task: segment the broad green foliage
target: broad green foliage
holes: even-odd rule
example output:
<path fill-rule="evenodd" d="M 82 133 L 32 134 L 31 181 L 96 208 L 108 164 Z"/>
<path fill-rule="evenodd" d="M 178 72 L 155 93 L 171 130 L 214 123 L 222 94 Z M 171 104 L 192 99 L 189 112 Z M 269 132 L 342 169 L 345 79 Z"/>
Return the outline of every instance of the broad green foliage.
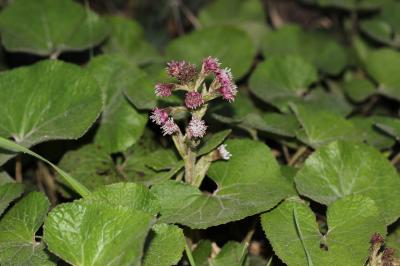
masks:
<path fill-rule="evenodd" d="M 202 240 L 198 243 L 197 243 L 196 247 L 192 252 L 194 260 L 196 264 L 196 266 L 209 266 L 208 261 L 208 259 L 211 254 L 212 249 L 211 242 L 208 240 Z"/>
<path fill-rule="evenodd" d="M 223 67 L 231 67 L 234 78 L 238 79 L 245 75 L 251 66 L 256 51 L 251 39 L 246 32 L 234 27 L 226 26 L 221 26 L 219 27 L 212 27 L 193 32 L 187 35 L 173 41 L 166 47 L 166 60 L 185 60 L 199 64 L 204 57 L 211 56 L 218 57 L 222 63 L 223 61 Z"/>
<path fill-rule="evenodd" d="M 104 98 L 104 105 L 101 120 L 101 124 L 97 132 L 94 142 L 110 153 L 123 151 L 134 144 L 138 140 L 142 134 L 147 121 L 147 113 L 141 114 L 128 102 L 124 95 L 124 90 L 141 90 L 147 88 L 135 87 L 135 83 L 131 76 L 140 71 L 137 67 L 123 57 L 119 56 L 102 55 L 92 59 L 90 63 L 87 67 L 97 81 L 103 93 Z"/>
<path fill-rule="evenodd" d="M 0 73 L 0 101 L 3 103 L 0 108 L 0 135 L 4 137 L 11 137 L 19 144 L 26 147 L 45 141 L 55 139 L 76 139 L 84 134 L 99 115 L 102 103 L 100 91 L 96 82 L 89 73 L 74 65 L 53 60 L 49 61 L 43 61 L 34 65 Z M 0 161 L 3 162 L 8 158 L 2 154 Z"/>
<path fill-rule="evenodd" d="M 143 29 L 141 27 L 138 23 L 127 18 L 120 16 L 113 16 L 107 18 L 111 28 L 110 36 L 106 44 L 102 48 L 105 53 L 110 54 L 120 54 L 131 61 L 129 62 L 140 64 L 145 64 L 155 60 L 159 57 L 154 47 L 144 39 Z"/>
<path fill-rule="evenodd" d="M 49 208 L 50 204 L 46 197 L 42 193 L 32 192 L 22 199 L 9 211 L 8 211 L 0 221 L 0 261 L 1 265 L 54 265 L 48 259 L 48 257 L 44 250 L 44 245 L 35 238 L 35 234 L 42 224 Z"/>
<path fill-rule="evenodd" d="M 348 63 L 348 57 L 346 49 L 333 38 L 329 35 L 323 32 L 313 32 L 303 31 L 300 27 L 293 25 L 287 25 L 276 31 L 271 31 L 265 36 L 263 44 L 263 52 L 265 57 L 291 55 L 297 55 L 302 57 L 311 63 L 316 67 L 327 74 L 336 75 L 340 73 Z"/>
<path fill-rule="evenodd" d="M 231 132 L 231 130 L 224 130 L 210 136 L 211 135 L 205 137 L 204 144 L 200 147 L 197 155 L 200 156 L 206 154 L 210 152 L 216 148 L 221 144 L 222 144 L 227 137 L 228 137 Z"/>
<path fill-rule="evenodd" d="M 377 92 L 374 84 L 370 81 L 366 79 L 356 79 L 354 78 L 347 81 L 343 84 L 343 88 L 346 93 L 351 99 L 352 100 L 356 102 L 362 102 L 364 101 L 369 97 Z"/>
<path fill-rule="evenodd" d="M 395 119 L 387 118 L 383 120 L 381 120 L 376 122 L 376 126 L 380 129 L 393 137 L 398 141 L 400 141 L 400 119 Z"/>
<path fill-rule="evenodd" d="M 140 265 L 145 239 L 152 222 L 152 216 L 142 211 L 109 205 L 100 201 L 91 203 L 83 201 L 76 201 L 72 203 L 61 204 L 52 210 L 45 222 L 44 239 L 50 251 L 57 255 L 64 260 L 74 265 Z"/>
<path fill-rule="evenodd" d="M 199 12 L 199 21 L 202 26 L 206 27 L 218 25 L 233 25 L 239 27 L 249 33 L 256 45 L 260 46 L 263 36 L 270 30 L 265 23 L 266 19 L 263 7 L 262 2 L 258 0 L 218 0 L 213 2 L 212 2 Z"/>
<path fill-rule="evenodd" d="M 226 142 L 232 157 L 229 161 L 221 161 L 213 163 L 208 173 L 210 177 L 217 185 L 217 190 L 210 194 L 186 184 L 174 181 L 169 181 L 162 184 L 153 186 L 151 190 L 159 200 L 161 205 L 161 213 L 160 222 L 172 222 L 186 225 L 192 228 L 205 228 L 237 220 L 269 209 L 276 205 L 282 199 L 292 194 L 290 184 L 281 177 L 279 166 L 268 148 L 259 142 L 248 140 L 232 140 Z"/>
<path fill-rule="evenodd" d="M 292 198 L 285 201 L 275 209 L 268 213 L 262 215 L 262 226 L 275 252 L 281 260 L 289 265 L 312 265 L 316 266 L 335 265 L 343 265 L 356 266 L 363 265 L 367 259 L 368 255 L 369 241 L 372 235 L 378 232 L 385 236 L 386 230 L 384 224 L 380 221 L 379 210 L 374 201 L 366 197 L 359 195 L 345 197 L 336 201 L 328 207 L 327 214 L 327 224 L 328 230 L 325 236 L 319 231 L 315 215 L 309 207 L 303 201 L 298 198 Z"/>
<path fill-rule="evenodd" d="M 332 204 L 336 200 L 342 198 L 348 195 L 359 194 L 373 199 L 378 207 L 387 225 L 393 222 L 400 216 L 400 203 L 397 199 L 400 185 L 400 178 L 395 169 L 386 158 L 373 148 L 364 144 L 359 144 L 347 142 L 335 142 L 319 149 L 306 160 L 304 165 L 297 173 L 295 179 L 297 189 L 300 194 L 308 197 L 320 203 L 328 205 Z"/>
<path fill-rule="evenodd" d="M 89 9 L 71 0 L 17 0 L 11 2 L 0 15 L 0 29 L 2 36 L 2 41 L 7 50 L 22 52 L 27 52 L 44 56 L 51 55 L 56 55 L 65 51 L 78 51 L 86 49 L 98 44 L 106 38 L 108 33 L 108 28 L 106 22 Z"/>
<path fill-rule="evenodd" d="M 398 74 L 400 67 L 400 52 L 390 49 L 384 48 L 370 52 L 365 62 L 365 67 L 370 76 L 378 83 L 378 92 L 393 99 L 400 100 L 400 77 Z"/>
<path fill-rule="evenodd" d="M 210 260 L 210 266 L 215 266 L 236 265 L 243 265 L 244 262 L 246 258 L 247 252 L 247 248 L 246 244 L 230 241 L 223 246 L 220 252 L 216 257 Z"/>
<path fill-rule="evenodd" d="M 0 216 L 12 201 L 20 196 L 23 192 L 23 186 L 17 183 L 13 183 L 9 182 L 11 183 L 7 183 L 0 185 Z"/>
<path fill-rule="evenodd" d="M 159 224 L 154 225 L 150 235 L 153 236 L 146 253 L 144 257 L 144 261 L 143 265 L 148 266 L 165 266 L 174 265 L 178 263 L 182 255 L 182 253 L 185 247 L 185 238 L 183 232 L 184 231 L 175 225 Z"/>
<path fill-rule="evenodd" d="M 387 121 L 390 121 L 389 118 L 381 116 L 372 116 L 368 117 L 355 117 L 350 120 L 359 130 L 362 134 L 365 142 L 379 149 L 386 149 L 392 147 L 395 143 L 394 139 L 389 135 L 387 134 L 377 126 L 378 123 L 383 123 Z"/>
<path fill-rule="evenodd" d="M 316 108 L 306 106 L 299 104 L 291 104 L 291 108 L 301 125 L 302 129 L 298 130 L 296 134 L 297 138 L 306 144 L 314 148 L 317 148 L 331 142 L 338 140 L 346 140 L 361 141 L 362 139 L 360 133 L 351 121 L 345 119 L 334 113 L 326 111 L 321 111 Z"/>
<path fill-rule="evenodd" d="M 284 57 L 276 57 L 268 58 L 263 63 L 259 64 L 250 79 L 250 87 L 252 92 L 261 99 L 277 107 L 282 110 L 287 110 L 287 106 L 288 102 L 299 97 L 303 94 L 308 91 L 308 88 L 312 83 L 317 81 L 317 72 L 315 68 L 301 57 L 295 56 L 288 56 Z"/>

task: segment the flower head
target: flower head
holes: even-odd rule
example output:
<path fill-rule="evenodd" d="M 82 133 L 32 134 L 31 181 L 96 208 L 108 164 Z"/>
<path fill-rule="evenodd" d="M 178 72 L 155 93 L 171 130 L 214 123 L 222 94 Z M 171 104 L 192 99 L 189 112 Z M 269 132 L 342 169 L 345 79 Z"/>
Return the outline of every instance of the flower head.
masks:
<path fill-rule="evenodd" d="M 196 66 L 193 64 L 189 63 L 185 61 L 172 61 L 168 63 L 167 64 L 167 71 L 170 76 L 176 78 L 180 81 L 183 82 L 187 82 L 191 81 L 196 77 L 197 73 Z"/>
<path fill-rule="evenodd" d="M 220 145 L 217 149 L 221 158 L 221 159 L 225 160 L 229 160 L 230 159 L 232 155 L 226 148 L 227 145 L 225 144 L 221 144 L 223 145 Z"/>
<path fill-rule="evenodd" d="M 173 90 L 175 86 L 174 84 L 162 84 L 160 83 L 155 86 L 155 94 L 158 96 L 162 97 L 166 97 L 171 96 Z"/>
<path fill-rule="evenodd" d="M 230 69 L 226 68 L 225 69 L 219 70 L 216 73 L 216 77 L 220 85 L 219 90 L 222 96 L 222 98 L 231 102 L 233 101 L 237 93 L 237 86 L 234 84 L 232 75 Z"/>
<path fill-rule="evenodd" d="M 164 124 L 163 124 L 161 128 L 163 131 L 163 135 L 171 135 L 178 131 L 179 129 L 179 128 L 175 122 L 174 122 L 173 118 L 168 118 Z"/>
<path fill-rule="evenodd" d="M 186 93 L 185 98 L 185 104 L 187 108 L 191 109 L 195 109 L 203 105 L 204 101 L 202 96 L 201 93 L 195 91 L 191 91 L 191 92 Z"/>
<path fill-rule="evenodd" d="M 218 59 L 210 56 L 203 60 L 203 64 L 202 67 L 206 74 L 207 73 L 215 73 L 219 70 L 220 64 Z"/>
<path fill-rule="evenodd" d="M 169 116 L 167 111 L 164 110 L 166 109 L 154 108 L 152 114 L 150 117 L 151 120 L 158 125 L 162 125 L 167 121 Z"/>
<path fill-rule="evenodd" d="M 194 117 L 193 116 L 190 122 L 189 121 L 188 129 L 188 133 L 189 133 L 191 137 L 200 138 L 202 138 L 206 133 L 207 126 L 206 126 L 204 121 L 198 118 Z"/>

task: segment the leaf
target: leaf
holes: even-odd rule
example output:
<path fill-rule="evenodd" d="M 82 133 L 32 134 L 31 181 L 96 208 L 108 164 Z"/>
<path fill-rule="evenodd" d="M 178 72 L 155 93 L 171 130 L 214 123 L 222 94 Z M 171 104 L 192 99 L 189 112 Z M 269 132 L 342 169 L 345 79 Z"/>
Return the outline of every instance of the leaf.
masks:
<path fill-rule="evenodd" d="M 348 140 L 361 141 L 357 128 L 349 121 L 332 112 L 320 111 L 317 109 L 298 104 L 298 105 L 290 104 L 292 109 L 303 129 L 297 132 L 297 138 L 308 145 L 314 148 L 317 148 L 331 142 L 338 140 Z"/>
<path fill-rule="evenodd" d="M 146 165 L 156 171 L 171 170 L 178 161 L 178 157 L 175 151 L 171 149 L 160 149 L 150 154 L 144 158 L 145 160 Z"/>
<path fill-rule="evenodd" d="M 371 116 L 369 117 L 355 117 L 350 120 L 359 130 L 362 135 L 364 140 L 369 144 L 379 149 L 387 149 L 393 146 L 395 143 L 394 139 L 389 136 L 377 128 L 376 129 L 375 124 L 386 121 L 387 117 L 381 116 Z"/>
<path fill-rule="evenodd" d="M 83 200 L 65 204 L 61 204 L 54 208 L 49 214 L 45 222 L 44 239 L 50 251 L 57 255 L 68 263 L 75 265 L 140 265 L 145 239 L 153 220 L 150 214 L 145 213 L 141 211 L 108 205 L 101 202 L 85 203 Z"/>
<path fill-rule="evenodd" d="M 195 262 L 196 266 L 209 266 L 208 259 L 211 254 L 212 250 L 212 244 L 209 240 L 205 239 L 201 239 L 197 244 L 195 248 L 192 252 L 193 258 Z"/>
<path fill-rule="evenodd" d="M 233 241 L 229 241 L 223 246 L 221 250 L 215 258 L 211 259 L 210 264 L 210 266 L 236 265 L 240 266 L 243 265 L 246 258 L 247 252 L 247 246 L 246 244 L 240 243 Z"/>
<path fill-rule="evenodd" d="M 121 152 L 131 146 L 139 139 L 143 132 L 147 121 L 147 114 L 141 114 L 127 101 L 124 95 L 124 90 L 135 84 L 126 82 L 127 79 L 138 70 L 136 66 L 121 56 L 102 55 L 96 57 L 91 60 L 87 67 L 97 81 L 103 92 L 105 99 L 100 125 L 95 137 L 95 143 L 101 146 L 109 153 Z"/>
<path fill-rule="evenodd" d="M 301 97 L 302 94 L 308 91 L 308 87 L 318 79 L 316 69 L 306 61 L 300 57 L 296 56 L 287 56 L 283 57 L 272 57 L 259 64 L 250 79 L 250 90 L 259 98 L 277 107 L 281 110 L 287 110 L 287 105 L 290 100 Z"/>
<path fill-rule="evenodd" d="M 151 240 L 146 253 L 145 253 L 143 265 L 146 266 L 164 266 L 174 265 L 178 263 L 182 256 L 183 251 L 185 247 L 185 238 L 183 232 L 184 231 L 175 225 L 159 224 L 154 225 L 152 230 L 153 236 Z"/>
<path fill-rule="evenodd" d="M 51 166 L 63 179 L 66 184 L 67 184 L 73 189 L 80 195 L 83 197 L 89 196 L 90 192 L 87 188 L 74 178 L 43 157 L 31 151 L 30 150 L 11 141 L 0 137 L 0 147 L 4 150 L 15 152 L 25 153 L 45 162 Z"/>
<path fill-rule="evenodd" d="M 366 58 L 365 65 L 367 71 L 371 76 L 379 85 L 378 92 L 388 97 L 398 100 L 400 100 L 400 76 L 396 74 L 400 68 L 400 53 L 394 50 L 383 48 L 370 52 L 368 57 Z"/>
<path fill-rule="evenodd" d="M 272 56 L 279 57 L 290 55 L 296 55 L 301 57 L 325 73 L 332 75 L 338 75 L 348 63 L 348 57 L 346 49 L 333 38 L 325 32 L 311 31 L 303 31 L 298 25 L 286 25 L 275 31 L 268 32 L 264 39 L 263 46 L 263 53 L 267 58 Z"/>
<path fill-rule="evenodd" d="M 193 32 L 172 41 L 166 48 L 166 60 L 186 60 L 198 65 L 201 64 L 203 58 L 210 56 L 219 58 L 223 67 L 231 67 L 234 78 L 238 79 L 244 76 L 249 70 L 253 61 L 256 51 L 251 39 L 246 32 L 234 27 L 226 26 L 219 27 L 212 27 Z"/>
<path fill-rule="evenodd" d="M 19 197 L 20 197 L 23 192 L 23 185 L 19 183 L 7 183 L 0 185 L 0 216 L 9 205 L 12 201 Z"/>
<path fill-rule="evenodd" d="M 27 147 L 45 141 L 57 139 L 76 139 L 83 135 L 97 118 L 101 110 L 102 103 L 100 92 L 95 80 L 91 78 L 89 73 L 74 65 L 54 60 L 47 60 L 28 67 L 21 67 L 10 71 L 2 72 L 0 76 L 0 101 L 3 103 L 0 108 L 0 136 L 7 137 L 13 137 L 18 144 Z M 4 163 L 10 156 L 2 154 L 0 158 L 0 162 Z"/>
<path fill-rule="evenodd" d="M 76 150 L 66 152 L 59 163 L 58 166 L 68 172 L 77 180 L 90 190 L 93 190 L 101 186 L 121 181 L 121 178 L 119 177 L 112 159 L 110 155 L 103 149 L 92 144 L 88 144 Z M 70 187 L 67 182 L 63 180 L 61 176 L 57 175 L 57 180 L 61 182 L 61 183 Z M 64 196 L 68 196 L 68 194 Z"/>
<path fill-rule="evenodd" d="M 343 88 L 347 95 L 354 101 L 358 103 L 364 101 L 376 92 L 375 87 L 373 83 L 366 79 L 356 79 L 354 78 L 347 81 L 343 84 Z"/>
<path fill-rule="evenodd" d="M 222 144 L 226 138 L 230 135 L 231 131 L 229 128 L 228 130 L 224 130 L 216 133 L 212 135 L 207 135 L 203 141 L 203 145 L 201 146 L 200 147 L 198 151 L 197 156 L 200 156 L 208 153 L 212 151 Z"/>
<path fill-rule="evenodd" d="M 155 48 L 148 42 L 144 39 L 144 32 L 140 25 L 135 21 L 122 16 L 109 16 L 107 19 L 111 27 L 110 37 L 107 42 L 102 48 L 105 53 L 114 55 L 119 54 L 131 62 L 138 64 L 147 64 L 160 58 Z"/>
<path fill-rule="evenodd" d="M 382 121 L 378 121 L 376 124 L 377 127 L 382 130 L 388 134 L 392 136 L 398 141 L 400 141 L 400 119 L 394 119 L 388 118 Z"/>
<path fill-rule="evenodd" d="M 369 197 L 374 200 L 382 214 L 387 225 L 393 222 L 400 216 L 400 203 L 397 199 L 397 190 L 400 186 L 400 179 L 395 169 L 385 157 L 376 150 L 371 147 L 361 143 L 339 142 L 335 142 L 319 149 L 306 160 L 303 167 L 298 172 L 295 178 L 296 187 L 300 194 L 308 197 L 322 204 L 329 205 L 335 201 L 348 195 L 359 194 Z"/>
<path fill-rule="evenodd" d="M 98 15 L 86 8 L 70 0 L 38 0 L 34 1 L 28 0 L 16 0 L 4 9 L 0 16 L 0 29 L 2 36 L 2 42 L 6 49 L 15 52 L 26 52 L 44 56 L 54 54 L 58 54 L 65 51 L 80 51 L 95 46 L 104 40 L 107 36 L 108 32 L 108 28 L 106 24 Z M 61 92 L 64 89 L 59 88 Z"/>
<path fill-rule="evenodd" d="M 36 242 L 35 235 L 38 230 L 41 226 L 45 218 L 50 205 L 49 201 L 47 199 L 42 193 L 36 192 L 32 192 L 22 199 L 9 211 L 8 211 L 0 221 L 0 263 L 3 265 L 54 265 L 49 262 L 42 243 Z"/>
<path fill-rule="evenodd" d="M 369 241 L 372 235 L 377 232 L 385 236 L 386 230 L 384 224 L 380 222 L 379 210 L 372 199 L 359 195 L 354 195 L 338 200 L 328 207 L 327 215 L 328 231 L 324 236 L 319 231 L 315 215 L 309 207 L 298 198 L 293 198 L 286 200 L 275 209 L 261 216 L 261 221 L 263 229 L 275 252 L 283 262 L 289 265 L 313 265 L 317 266 L 328 265 L 363 265 L 368 257 Z M 306 254 L 310 255 L 308 260 Z"/>
<path fill-rule="evenodd" d="M 268 147 L 258 141 L 244 140 L 228 140 L 226 143 L 233 157 L 228 161 L 219 161 L 212 164 L 207 174 L 217 185 L 217 190 L 211 194 L 202 192 L 194 186 L 174 181 L 169 181 L 153 186 L 151 190 L 159 200 L 161 205 L 161 213 L 160 222 L 184 224 L 192 228 L 205 228 L 241 219 L 254 214 L 265 211 L 273 207 L 281 200 L 291 194 L 291 186 L 281 177 L 279 166 Z"/>

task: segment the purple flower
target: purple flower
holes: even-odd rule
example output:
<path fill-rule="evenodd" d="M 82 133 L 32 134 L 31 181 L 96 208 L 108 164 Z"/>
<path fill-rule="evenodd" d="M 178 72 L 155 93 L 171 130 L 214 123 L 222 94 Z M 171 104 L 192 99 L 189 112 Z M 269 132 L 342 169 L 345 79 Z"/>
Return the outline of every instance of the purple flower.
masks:
<path fill-rule="evenodd" d="M 168 118 L 168 120 L 163 124 L 161 128 L 163 131 L 163 135 L 171 135 L 179 130 L 179 128 L 175 122 L 174 122 L 173 118 Z"/>
<path fill-rule="evenodd" d="M 194 80 L 197 74 L 196 66 L 192 64 L 185 61 L 172 61 L 168 63 L 167 64 L 167 71 L 170 76 L 178 79 L 179 81 L 184 82 L 188 82 Z"/>
<path fill-rule="evenodd" d="M 223 145 L 220 145 L 217 149 L 221 158 L 224 160 L 229 160 L 232 155 L 226 148 L 227 145 L 225 144 L 221 144 Z"/>
<path fill-rule="evenodd" d="M 202 138 L 206 133 L 207 126 L 206 126 L 204 121 L 198 118 L 194 117 L 193 116 L 191 120 L 189 123 L 188 127 L 189 135 L 192 137 L 198 138 Z"/>
<path fill-rule="evenodd" d="M 210 56 L 203 60 L 203 64 L 202 67 L 206 73 L 215 73 L 219 70 L 220 64 L 218 59 Z"/>
<path fill-rule="evenodd" d="M 152 114 L 150 117 L 151 120 L 158 125 L 162 125 L 167 121 L 169 116 L 168 114 L 169 113 L 164 110 L 166 109 L 154 108 Z"/>
<path fill-rule="evenodd" d="M 166 97 L 171 96 L 173 90 L 175 85 L 173 84 L 162 84 L 160 83 L 155 86 L 155 94 L 160 97 Z"/>
<path fill-rule="evenodd" d="M 230 69 L 226 68 L 225 69 L 219 70 L 217 71 L 216 76 L 217 80 L 220 85 L 219 91 L 221 94 L 223 99 L 227 100 L 230 102 L 234 101 L 234 99 L 237 93 L 237 86 L 234 84 L 232 75 Z"/>
<path fill-rule="evenodd" d="M 191 109 L 195 109 L 203 105 L 204 101 L 202 97 L 201 93 L 195 91 L 191 91 L 191 92 L 186 93 L 185 98 L 185 104 L 187 108 Z"/>

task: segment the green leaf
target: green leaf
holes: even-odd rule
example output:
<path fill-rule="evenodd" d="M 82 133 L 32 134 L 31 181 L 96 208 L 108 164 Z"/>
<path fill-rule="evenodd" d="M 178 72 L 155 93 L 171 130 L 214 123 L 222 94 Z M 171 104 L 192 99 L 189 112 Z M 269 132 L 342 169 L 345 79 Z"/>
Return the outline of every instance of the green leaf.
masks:
<path fill-rule="evenodd" d="M 238 79 L 244 76 L 251 67 L 256 51 L 251 39 L 246 32 L 234 27 L 226 26 L 219 27 L 212 27 L 193 32 L 172 41 L 166 48 L 166 60 L 186 60 L 200 66 L 202 59 L 208 56 L 213 56 L 219 58 L 223 67 L 228 67 L 232 69 L 233 76 Z"/>
<path fill-rule="evenodd" d="M 356 79 L 354 78 L 347 81 L 343 84 L 343 88 L 347 95 L 354 101 L 358 103 L 358 102 L 362 102 L 364 101 L 372 95 L 376 93 L 375 85 L 373 83 L 366 79 Z"/>
<path fill-rule="evenodd" d="M 111 27 L 111 31 L 110 36 L 106 44 L 101 49 L 106 53 L 115 54 L 120 54 L 131 62 L 139 64 L 145 64 L 156 60 L 160 57 L 154 47 L 150 43 L 145 40 L 143 30 L 137 22 L 122 16 L 112 16 L 107 18 L 108 21 Z"/>
<path fill-rule="evenodd" d="M 171 149 L 159 149 L 145 157 L 145 161 L 146 165 L 156 171 L 171 170 L 178 161 L 178 157 L 175 151 Z"/>
<path fill-rule="evenodd" d="M 311 63 L 317 68 L 330 75 L 338 75 L 348 63 L 348 57 L 346 49 L 341 45 L 330 35 L 324 32 L 312 31 L 303 31 L 298 25 L 287 25 L 276 31 L 269 32 L 264 39 L 263 46 L 263 52 L 266 57 L 276 56 L 280 57 L 288 55 L 296 55 L 301 57 Z"/>
<path fill-rule="evenodd" d="M 398 74 L 400 67 L 400 53 L 394 50 L 383 48 L 370 52 L 365 62 L 365 66 L 367 71 L 371 76 L 379 85 L 378 92 L 388 97 L 398 100 L 400 100 L 400 77 Z"/>
<path fill-rule="evenodd" d="M 104 148 L 107 152 L 111 153 L 123 151 L 134 144 L 138 140 L 142 134 L 147 121 L 148 115 L 139 113 L 126 99 L 123 92 L 128 86 L 136 85 L 127 82 L 134 73 L 139 71 L 136 66 L 123 57 L 116 55 L 103 55 L 93 58 L 90 62 L 87 67 L 97 81 L 103 92 L 105 100 L 100 125 L 95 137 L 95 143 Z"/>
<path fill-rule="evenodd" d="M 284 57 L 272 57 L 259 64 L 250 79 L 250 86 L 251 92 L 264 101 L 277 107 L 281 110 L 287 110 L 287 105 L 290 100 L 301 97 L 301 95 L 308 91 L 308 87 L 318 79 L 316 69 L 306 61 L 300 57 L 296 56 L 286 56 Z"/>
<path fill-rule="evenodd" d="M 7 183 L 0 185 L 0 216 L 9 205 L 12 201 L 19 197 L 20 197 L 23 192 L 23 185 L 18 183 Z"/>
<path fill-rule="evenodd" d="M 141 211 L 120 207 L 120 208 L 99 202 L 95 203 L 85 203 L 83 200 L 65 204 L 61 204 L 54 208 L 49 214 L 45 222 L 44 239 L 50 251 L 69 263 L 75 265 L 140 265 L 145 239 L 153 220 L 151 215 Z"/>
<path fill-rule="evenodd" d="M 265 211 L 273 207 L 281 200 L 292 193 L 291 187 L 281 176 L 279 166 L 268 147 L 258 141 L 244 140 L 230 140 L 226 142 L 228 150 L 232 153 L 232 158 L 228 161 L 219 161 L 212 164 L 207 174 L 217 185 L 217 190 L 211 194 L 202 192 L 197 188 L 184 183 L 169 181 L 153 186 L 151 190 L 159 200 L 161 205 L 161 213 L 160 222 L 179 223 L 194 228 L 205 228 L 241 219 L 254 214 Z"/>
<path fill-rule="evenodd" d="M 377 128 L 375 124 L 383 122 L 387 120 L 387 117 L 379 116 L 372 116 L 370 117 L 355 117 L 349 120 L 359 129 L 359 131 L 362 135 L 364 140 L 369 144 L 379 149 L 387 149 L 393 146 L 395 143 L 394 139 L 389 136 Z"/>
<path fill-rule="evenodd" d="M 236 265 L 240 266 L 244 265 L 244 262 L 246 258 L 247 252 L 247 245 L 244 243 L 240 243 L 233 241 L 229 241 L 223 246 L 221 250 L 216 257 L 210 260 L 210 266 L 215 266 Z"/>
<path fill-rule="evenodd" d="M 68 172 L 77 180 L 90 190 L 93 190 L 101 186 L 121 181 L 121 179 L 118 175 L 113 161 L 110 155 L 103 149 L 92 144 L 88 144 L 76 150 L 69 151 L 65 153 L 58 165 L 61 168 Z M 62 175 L 57 175 L 58 181 L 70 187 L 66 181 L 62 179 Z"/>
<path fill-rule="evenodd" d="M 90 191 L 78 181 L 58 167 L 46 159 L 39 155 L 22 146 L 15 143 L 7 139 L 0 137 L 0 148 L 9 151 L 16 153 L 16 152 L 29 154 L 30 155 L 49 164 L 57 173 L 61 175 L 61 176 L 65 182 L 67 184 L 79 194 L 84 197 L 88 196 L 90 193 Z"/>
<path fill-rule="evenodd" d="M 0 221 L 0 264 L 5 265 L 52 265 L 48 260 L 47 256 L 44 251 L 44 246 L 41 242 L 36 242 L 35 235 L 38 230 L 41 226 L 45 218 L 50 205 L 49 201 L 47 199 L 42 193 L 32 192 L 17 203 Z"/>
<path fill-rule="evenodd" d="M 328 207 L 327 214 L 328 231 L 325 235 L 321 234 L 318 228 L 315 215 L 309 207 L 298 198 L 293 198 L 285 201 L 275 209 L 268 213 L 262 214 L 261 219 L 262 227 L 275 252 L 283 262 L 289 265 L 313 265 L 317 266 L 328 265 L 344 265 L 353 266 L 363 265 L 367 259 L 369 254 L 370 239 L 372 235 L 377 232 L 385 235 L 386 227 L 380 221 L 379 210 L 372 199 L 358 195 L 346 197 L 335 202 Z"/>
<path fill-rule="evenodd" d="M 144 256 L 143 266 L 166 266 L 175 265 L 178 263 L 182 256 L 183 251 L 185 247 L 185 238 L 183 232 L 184 231 L 175 225 L 159 224 L 154 225 L 150 234 L 153 236 L 148 247 L 147 251 Z"/>
<path fill-rule="evenodd" d="M 204 138 L 202 147 L 201 145 L 196 156 L 200 156 L 208 153 L 212 151 L 218 147 L 219 145 L 223 143 L 226 138 L 230 135 L 231 131 L 229 128 L 228 130 L 224 130 L 211 135 L 208 135 Z"/>
<path fill-rule="evenodd" d="M 382 214 L 387 225 L 393 222 L 400 216 L 400 203 L 397 199 L 397 192 L 400 185 L 400 178 L 395 169 L 390 163 L 380 152 L 369 146 L 359 143 L 359 144 L 347 142 L 335 142 L 319 149 L 306 160 L 303 167 L 298 172 L 295 178 L 296 186 L 300 194 L 308 197 L 320 203 L 329 205 L 335 201 L 348 195 L 359 194 L 369 197 L 374 200 Z"/>
<path fill-rule="evenodd" d="M 56 55 L 64 51 L 78 51 L 86 49 L 96 45 L 103 41 L 107 36 L 108 32 L 108 28 L 106 24 L 98 15 L 86 8 L 70 0 L 38 0 L 34 1 L 28 0 L 14 0 L 4 10 L 0 15 L 0 29 L 2 36 L 2 42 L 6 49 L 15 52 L 27 52 L 45 56 L 54 54 Z M 59 88 L 61 92 L 64 89 Z"/>
<path fill-rule="evenodd" d="M 400 141 L 400 119 L 394 119 L 388 118 L 382 121 L 377 121 L 376 126 L 388 134 L 392 136 L 398 141 Z"/>
<path fill-rule="evenodd" d="M 47 60 L 28 67 L 21 67 L 10 71 L 2 72 L 0 76 L 0 100 L 2 104 L 0 110 L 0 136 L 13 138 L 19 144 L 26 147 L 45 141 L 57 139 L 76 139 L 83 135 L 97 118 L 101 110 L 102 103 L 100 91 L 96 82 L 89 73 L 74 65 L 54 60 Z M 10 157 L 3 154 L 0 158 L 0 162 L 4 162 Z"/>
<path fill-rule="evenodd" d="M 208 259 L 211 254 L 212 250 L 212 244 L 209 240 L 205 239 L 202 239 L 197 243 L 195 248 L 192 252 L 193 258 L 195 262 L 196 266 L 209 266 Z"/>
<path fill-rule="evenodd" d="M 291 104 L 291 108 L 295 114 L 302 127 L 302 129 L 297 132 L 297 138 L 306 144 L 314 148 L 316 148 L 337 140 L 348 140 L 361 141 L 361 138 L 357 129 L 351 122 L 334 113 L 325 111 L 321 111 L 317 109 L 298 104 L 297 105 Z"/>
<path fill-rule="evenodd" d="M 126 76 L 121 81 L 124 87 L 124 93 L 128 100 L 138 109 L 143 110 L 143 109 L 148 110 L 153 109 L 157 104 L 157 100 L 154 89 L 156 83 L 147 73 L 143 71 L 138 69 L 134 73 L 130 73 Z M 173 98 L 173 96 L 170 97 Z"/>

